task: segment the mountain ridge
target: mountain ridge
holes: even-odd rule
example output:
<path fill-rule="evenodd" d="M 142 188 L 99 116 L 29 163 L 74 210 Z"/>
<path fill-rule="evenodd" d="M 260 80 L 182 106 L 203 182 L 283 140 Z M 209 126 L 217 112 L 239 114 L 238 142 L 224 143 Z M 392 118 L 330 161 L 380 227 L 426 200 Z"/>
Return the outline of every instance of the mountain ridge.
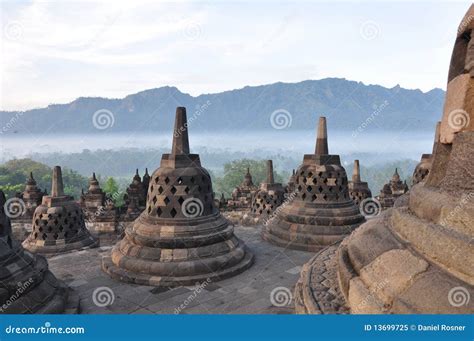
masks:
<path fill-rule="evenodd" d="M 122 98 L 80 97 L 69 103 L 63 104 L 51 104 L 44 108 L 39 108 L 23 111 L 0 111 L 0 125 L 3 126 L 2 134 L 45 133 L 59 130 L 64 133 L 93 133 L 134 131 L 163 131 L 173 125 L 175 106 L 185 106 L 188 110 L 188 117 L 193 115 L 198 117 L 192 123 L 196 131 L 235 130 L 262 130 L 279 128 L 299 130 L 313 128 L 317 116 L 327 116 L 330 124 L 341 130 L 355 131 L 364 125 L 364 130 L 394 130 L 401 129 L 431 131 L 441 115 L 445 92 L 441 89 L 437 88 L 424 92 L 419 89 L 406 89 L 397 85 L 391 88 L 339 78 L 327 78 L 319 80 L 307 80 L 295 83 L 280 82 L 212 93 L 195 96 L 182 92 L 176 86 L 167 86 L 140 91 Z M 97 122 L 93 122 L 94 115 L 98 110 L 111 113 L 113 123 L 103 129 L 97 129 Z M 276 112 L 287 116 L 286 126 L 278 126 L 281 122 L 272 121 L 272 115 Z M 363 124 L 372 117 L 369 124 Z"/>

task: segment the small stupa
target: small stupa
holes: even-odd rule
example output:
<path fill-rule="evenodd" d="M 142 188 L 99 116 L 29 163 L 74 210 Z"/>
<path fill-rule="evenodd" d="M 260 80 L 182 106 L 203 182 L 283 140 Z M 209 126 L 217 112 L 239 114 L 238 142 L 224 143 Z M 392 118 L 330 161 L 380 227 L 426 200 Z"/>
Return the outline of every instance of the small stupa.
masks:
<path fill-rule="evenodd" d="M 272 160 L 266 160 L 266 181 L 261 183 L 258 191 L 253 196 L 251 211 L 253 215 L 254 215 L 263 221 L 271 216 L 276 210 L 284 201 L 285 197 L 285 190 L 281 183 L 275 183 L 274 178 L 273 168 L 273 164 Z"/>
<path fill-rule="evenodd" d="M 352 200 L 349 195 L 347 176 L 345 170 L 342 166 L 338 155 L 329 155 L 328 148 L 326 118 L 320 116 L 316 144 L 315 153 L 304 155 L 303 164 L 296 170 L 296 188 L 288 202 L 281 206 L 273 217 L 266 223 L 263 233 L 263 238 L 272 243 L 284 247 L 309 251 L 315 251 L 341 240 L 359 226 L 364 221 L 364 217 L 359 213 L 359 209 Z"/>
<path fill-rule="evenodd" d="M 144 202 L 146 202 L 146 198 L 149 185 L 150 180 L 150 176 L 148 172 L 148 168 L 145 169 L 145 174 L 143 175 L 142 182 L 143 194 L 143 198 Z"/>
<path fill-rule="evenodd" d="M 287 194 L 291 194 L 295 190 L 296 186 L 295 187 L 296 181 L 296 176 L 295 169 L 293 169 L 292 172 L 292 174 L 289 179 L 287 184 L 286 189 Z"/>
<path fill-rule="evenodd" d="M 145 208 L 146 200 L 146 192 L 143 186 L 143 184 L 139 173 L 137 168 L 131 183 L 127 188 L 124 197 L 125 207 L 126 211 L 124 216 L 121 218 L 125 221 L 133 221 L 142 213 Z"/>
<path fill-rule="evenodd" d="M 218 280 L 238 274 L 252 265 L 254 257 L 247 249 L 244 243 L 234 236 L 233 228 L 215 207 L 211 179 L 207 170 L 201 166 L 199 155 L 190 153 L 187 124 L 186 111 L 185 107 L 178 107 L 176 111 L 175 129 L 171 154 L 162 154 L 160 167 L 152 174 L 149 187 L 146 209 L 125 232 L 125 237 L 113 248 L 111 256 L 103 259 L 102 269 L 113 278 L 136 284 L 156 286 L 165 286 L 194 285 L 198 282 Z"/>
<path fill-rule="evenodd" d="M 91 247 L 97 244 L 95 238 L 90 234 L 85 225 L 84 216 L 82 209 L 74 200 L 72 196 L 64 194 L 62 174 L 60 166 L 55 166 L 53 170 L 51 195 L 44 196 L 42 199 L 42 204 L 36 208 L 32 221 L 32 232 L 23 243 L 24 248 L 36 253 L 50 254 L 78 250 L 84 247 Z"/>
<path fill-rule="evenodd" d="M 380 203 L 382 211 L 394 206 L 396 200 L 404 194 L 408 192 L 409 189 L 407 183 L 401 181 L 400 176 L 398 172 L 398 168 L 396 168 L 394 173 L 389 183 L 385 184 L 379 194 L 376 198 Z"/>
<path fill-rule="evenodd" d="M 367 182 L 361 181 L 359 160 L 354 160 L 354 166 L 353 170 L 352 181 L 349 182 L 348 186 L 349 190 L 349 194 L 351 198 L 358 207 L 364 199 L 371 198 L 372 194 L 370 190 Z"/>
<path fill-rule="evenodd" d="M 459 28 L 451 62 L 443 117 L 440 129 L 440 140 L 435 149 L 431 169 L 426 179 L 411 188 L 405 204 L 389 209 L 365 223 L 339 245 L 331 246 L 320 252 L 304 266 L 295 291 L 295 304 L 297 313 L 342 313 L 346 312 L 362 314 L 472 314 L 474 310 L 474 244 L 474 72 L 473 55 L 474 5 L 471 5 Z"/>
<path fill-rule="evenodd" d="M 433 157 L 434 152 L 438 143 L 439 143 L 440 129 L 441 122 L 438 122 L 436 126 L 435 139 L 433 146 L 433 150 L 431 154 L 423 154 L 420 161 L 415 168 L 412 178 L 412 186 L 425 180 L 428 175 L 432 165 Z"/>
<path fill-rule="evenodd" d="M 253 195 L 258 191 L 258 187 L 254 185 L 251 173 L 250 172 L 250 168 L 247 168 L 247 171 L 241 184 L 234 189 L 232 193 L 232 199 L 227 202 L 227 207 L 234 209 L 248 209 L 251 207 Z"/>
<path fill-rule="evenodd" d="M 4 206 L 6 201 L 4 193 L 0 190 L 0 314 L 50 314 L 77 313 L 79 309 L 79 296 L 70 289 L 62 282 L 57 279 L 48 269 L 48 263 L 45 258 L 39 255 L 35 255 L 23 248 L 21 244 L 12 237 L 11 223 L 5 212 Z"/>
<path fill-rule="evenodd" d="M 21 193 L 21 198 L 24 202 L 26 208 L 24 214 L 20 217 L 23 219 L 29 219 L 31 224 L 31 219 L 37 206 L 41 205 L 43 195 L 46 194 L 37 187 L 37 183 L 33 176 L 31 171 L 29 177 L 27 180 L 25 186 L 25 190 Z"/>
<path fill-rule="evenodd" d="M 100 233 L 115 232 L 118 218 L 117 211 L 113 202 L 101 188 L 94 172 L 89 180 L 89 185 L 87 193 L 82 193 L 80 203 L 85 215 L 87 228 L 92 231 Z"/>

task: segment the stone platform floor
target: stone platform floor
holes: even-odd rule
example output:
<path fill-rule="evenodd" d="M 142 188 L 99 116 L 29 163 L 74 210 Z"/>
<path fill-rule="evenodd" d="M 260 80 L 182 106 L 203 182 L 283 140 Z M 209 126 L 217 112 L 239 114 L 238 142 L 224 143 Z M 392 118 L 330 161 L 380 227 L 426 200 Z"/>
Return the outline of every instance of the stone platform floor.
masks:
<path fill-rule="evenodd" d="M 234 277 L 193 287 L 159 288 L 122 283 L 111 279 L 100 269 L 102 256 L 109 254 L 112 245 L 60 255 L 49 258 L 50 269 L 59 278 L 63 280 L 79 294 L 81 299 L 81 313 L 86 314 L 235 314 L 294 314 L 293 292 L 302 266 L 312 257 L 313 253 L 280 248 L 262 240 L 260 236 L 262 226 L 251 227 L 235 226 L 235 234 L 246 243 L 255 256 L 255 263 L 250 269 Z"/>

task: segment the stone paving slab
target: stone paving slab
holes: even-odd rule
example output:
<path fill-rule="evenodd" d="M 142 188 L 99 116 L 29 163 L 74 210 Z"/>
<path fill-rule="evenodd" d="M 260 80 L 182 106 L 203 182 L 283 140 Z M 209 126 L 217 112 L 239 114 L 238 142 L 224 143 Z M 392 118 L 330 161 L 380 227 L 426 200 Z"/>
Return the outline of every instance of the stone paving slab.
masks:
<path fill-rule="evenodd" d="M 54 256 L 49 259 L 50 268 L 57 277 L 65 281 L 77 291 L 81 298 L 82 314 L 172 314 L 176 313 L 187 314 L 293 314 L 293 300 L 282 306 L 272 305 L 271 292 L 283 287 L 292 294 L 302 265 L 312 257 L 314 253 L 280 248 L 261 240 L 261 226 L 253 227 L 235 226 L 235 234 L 246 243 L 255 257 L 255 263 L 251 268 L 236 276 L 222 281 L 208 283 L 199 290 L 197 286 L 191 286 L 172 288 L 159 288 L 125 283 L 113 280 L 101 271 L 101 259 L 110 253 L 112 245 L 103 245 L 98 248 Z"/>

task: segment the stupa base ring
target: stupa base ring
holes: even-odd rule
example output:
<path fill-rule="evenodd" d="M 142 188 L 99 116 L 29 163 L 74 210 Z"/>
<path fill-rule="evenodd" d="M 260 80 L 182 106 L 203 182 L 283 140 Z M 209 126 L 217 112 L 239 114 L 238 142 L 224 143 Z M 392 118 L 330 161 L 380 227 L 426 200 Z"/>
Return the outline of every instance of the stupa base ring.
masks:
<path fill-rule="evenodd" d="M 24 248 L 33 253 L 37 253 L 49 256 L 60 253 L 66 253 L 90 248 L 94 248 L 99 246 L 99 241 L 91 236 L 87 236 L 87 237 L 75 242 L 71 243 L 61 243 L 49 245 L 39 245 L 36 240 L 31 240 L 26 239 L 22 244 Z"/>
<path fill-rule="evenodd" d="M 162 287 L 191 286 L 198 283 L 219 281 L 236 275 L 244 271 L 252 266 L 254 262 L 254 256 L 245 248 L 245 254 L 241 261 L 233 266 L 212 272 L 186 276 L 160 276 L 136 272 L 121 268 L 114 264 L 111 257 L 104 257 L 102 261 L 102 270 L 114 279 L 134 284 Z"/>
<path fill-rule="evenodd" d="M 360 224 L 347 225 L 343 226 L 334 226 L 337 228 L 346 230 L 345 233 L 331 234 L 323 233 L 322 229 L 320 234 L 296 232 L 292 232 L 288 230 L 280 228 L 278 223 L 273 223 L 272 225 L 262 231 L 262 239 L 280 247 L 309 252 L 317 252 L 333 244 L 341 241 L 357 228 Z M 330 226 L 324 226 L 324 229 L 333 228 Z M 305 225 L 297 225 L 303 227 Z"/>
<path fill-rule="evenodd" d="M 295 310 L 297 314 L 348 314 L 349 310 L 342 294 L 339 290 L 337 285 L 338 279 L 336 271 L 336 265 L 337 261 L 336 252 L 340 243 L 326 247 L 319 252 L 307 263 L 303 267 L 300 278 L 295 287 L 294 297 L 295 305 Z"/>

